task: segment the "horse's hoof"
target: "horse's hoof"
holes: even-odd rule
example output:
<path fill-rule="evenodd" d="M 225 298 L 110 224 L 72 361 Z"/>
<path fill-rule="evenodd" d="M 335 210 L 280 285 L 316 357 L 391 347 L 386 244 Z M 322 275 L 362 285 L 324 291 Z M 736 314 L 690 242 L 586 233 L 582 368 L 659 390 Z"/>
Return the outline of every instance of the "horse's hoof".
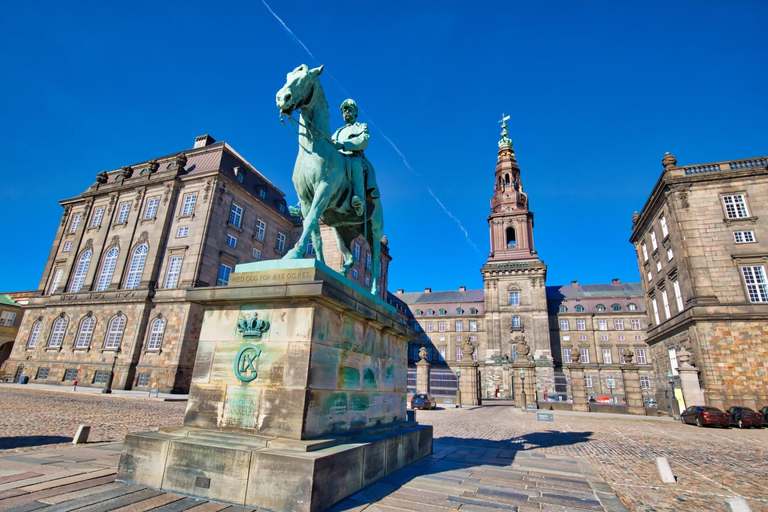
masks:
<path fill-rule="evenodd" d="M 294 247 L 288 251 L 282 259 L 300 259 L 303 257 L 302 253 L 298 249 Z"/>

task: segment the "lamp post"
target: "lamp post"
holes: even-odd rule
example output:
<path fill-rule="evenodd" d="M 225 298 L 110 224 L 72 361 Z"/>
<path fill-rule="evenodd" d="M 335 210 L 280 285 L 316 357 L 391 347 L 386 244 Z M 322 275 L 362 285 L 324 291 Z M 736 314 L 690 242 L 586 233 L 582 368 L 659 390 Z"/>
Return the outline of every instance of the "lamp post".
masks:
<path fill-rule="evenodd" d="M 111 369 L 104 387 L 100 393 L 107 394 L 112 394 L 112 386 L 114 375 L 114 370 L 116 365 L 116 361 L 120 352 L 120 347 L 116 347 L 114 354 L 114 357 Z"/>
<path fill-rule="evenodd" d="M 457 407 L 460 408 L 462 407 L 461 390 L 460 384 L 460 380 L 461 368 L 460 367 L 456 369 L 457 383 Z"/>
<path fill-rule="evenodd" d="M 522 409 L 526 410 L 527 402 L 525 390 L 524 384 L 525 378 L 525 371 L 522 367 L 520 370 L 521 384 L 521 397 Z"/>
<path fill-rule="evenodd" d="M 672 405 L 672 401 L 674 396 L 674 380 L 673 375 L 670 370 L 667 375 L 668 382 L 669 386 L 667 392 L 668 397 L 667 400 L 667 407 L 669 416 L 674 417 Z"/>
<path fill-rule="evenodd" d="M 614 404 L 613 387 L 614 383 L 612 379 L 608 379 L 606 380 L 606 384 L 607 386 L 609 391 L 610 403 Z"/>

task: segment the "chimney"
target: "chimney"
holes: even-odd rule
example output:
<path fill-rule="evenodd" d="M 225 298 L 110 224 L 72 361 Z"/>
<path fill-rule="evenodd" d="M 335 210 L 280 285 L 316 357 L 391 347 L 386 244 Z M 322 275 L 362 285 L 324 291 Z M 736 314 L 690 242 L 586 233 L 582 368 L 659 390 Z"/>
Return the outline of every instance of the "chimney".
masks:
<path fill-rule="evenodd" d="M 402 289 L 398 289 L 396 293 L 399 294 L 403 294 L 404 292 L 404 290 Z"/>
<path fill-rule="evenodd" d="M 572 286 L 579 286 L 579 284 L 577 280 L 572 280 L 571 285 Z"/>
<path fill-rule="evenodd" d="M 430 287 L 425 287 L 425 288 L 424 292 L 427 293 L 431 293 L 431 291 L 432 291 Z"/>
<path fill-rule="evenodd" d="M 194 148 L 198 148 L 207 146 L 212 144 L 216 142 L 210 135 L 207 134 L 196 137 L 195 141 Z"/>
<path fill-rule="evenodd" d="M 459 289 L 460 292 L 466 292 L 466 286 L 460 286 Z"/>
<path fill-rule="evenodd" d="M 620 280 L 619 278 L 615 278 L 611 280 L 613 285 L 617 285 L 621 284 Z"/>

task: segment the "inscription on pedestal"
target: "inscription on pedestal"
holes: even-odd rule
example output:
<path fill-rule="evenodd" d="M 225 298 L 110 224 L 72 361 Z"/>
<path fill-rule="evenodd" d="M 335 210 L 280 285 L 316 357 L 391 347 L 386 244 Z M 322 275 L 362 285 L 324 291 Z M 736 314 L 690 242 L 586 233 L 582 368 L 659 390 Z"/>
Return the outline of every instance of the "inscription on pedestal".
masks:
<path fill-rule="evenodd" d="M 282 283 L 308 280 L 314 278 L 314 272 L 310 270 L 293 270 L 293 271 L 251 272 L 235 273 L 230 276 L 229 282 L 229 286 L 236 285 L 267 284 L 271 282 L 278 282 Z"/>
<path fill-rule="evenodd" d="M 216 345 L 200 343 L 199 345 L 192 377 L 192 382 L 197 383 L 205 383 L 209 382 L 211 369 L 214 356 L 215 346 Z"/>

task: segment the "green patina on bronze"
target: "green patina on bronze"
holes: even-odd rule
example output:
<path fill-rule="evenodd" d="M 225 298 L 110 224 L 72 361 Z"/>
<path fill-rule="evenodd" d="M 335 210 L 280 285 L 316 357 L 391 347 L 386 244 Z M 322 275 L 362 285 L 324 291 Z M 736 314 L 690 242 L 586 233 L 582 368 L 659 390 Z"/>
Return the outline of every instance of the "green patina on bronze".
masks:
<path fill-rule="evenodd" d="M 250 382 L 256 379 L 258 375 L 258 359 L 261 353 L 260 349 L 252 345 L 244 345 L 238 352 L 234 360 L 234 371 L 237 378 L 242 382 Z"/>
<path fill-rule="evenodd" d="M 284 259 L 302 259 L 311 238 L 318 260 L 324 262 L 319 221 L 333 228 L 344 261 L 339 272 L 345 277 L 355 261 L 351 248 L 352 240 L 361 235 L 369 245 L 372 254 L 371 293 L 377 296 L 380 265 L 380 247 L 383 234 L 383 214 L 373 166 L 363 153 L 368 144 L 369 136 L 367 124 L 357 122 L 357 106 L 353 100 L 345 100 L 340 107 L 346 124 L 331 136 L 329 124 L 328 104 L 318 77 L 322 72 L 323 66 L 313 69 L 303 64 L 287 75 L 286 83 L 276 94 L 276 103 L 281 113 L 294 122 L 291 113 L 299 110 L 298 133 L 299 150 L 293 173 L 293 181 L 300 204 L 289 208 L 292 215 L 303 219 L 303 232 L 295 246 L 285 254 Z"/>

